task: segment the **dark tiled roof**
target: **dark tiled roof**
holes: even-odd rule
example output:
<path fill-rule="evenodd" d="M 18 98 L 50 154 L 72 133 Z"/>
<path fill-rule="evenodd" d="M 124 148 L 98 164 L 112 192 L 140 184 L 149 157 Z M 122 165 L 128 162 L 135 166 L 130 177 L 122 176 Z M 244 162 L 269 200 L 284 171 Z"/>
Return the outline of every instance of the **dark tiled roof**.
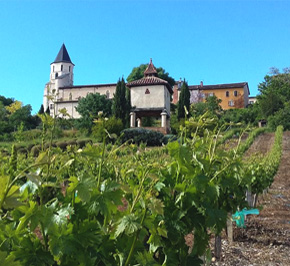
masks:
<path fill-rule="evenodd" d="M 171 94 L 173 91 L 171 87 L 167 81 L 154 76 L 147 76 L 142 78 L 138 80 L 137 80 L 127 83 L 127 87 L 131 88 L 132 87 L 142 86 L 151 85 L 165 85 Z"/>
<path fill-rule="evenodd" d="M 111 87 L 109 86 L 113 87 L 112 86 L 116 87 L 117 84 L 115 83 L 111 83 L 109 84 L 103 84 L 87 85 L 78 85 L 74 86 L 62 87 L 58 88 L 61 89 L 68 89 L 81 88 L 79 89 L 84 88 L 92 88 L 97 87 L 95 88 L 102 87 L 108 87 L 106 86 Z"/>
<path fill-rule="evenodd" d="M 207 90 L 222 89 L 239 88 L 244 88 L 242 87 L 247 86 L 248 92 L 248 94 L 250 94 L 249 87 L 247 82 L 242 82 L 238 83 L 232 83 L 224 84 L 206 85 L 191 85 L 189 86 L 189 90 Z"/>
<path fill-rule="evenodd" d="M 53 63 L 64 62 L 65 62 L 69 63 L 74 64 L 72 63 L 66 48 L 64 44 L 63 44 L 56 58 Z"/>
<path fill-rule="evenodd" d="M 152 62 L 152 59 L 150 59 L 150 63 L 149 64 L 144 72 L 144 75 L 145 77 L 150 76 L 157 76 L 157 71 Z"/>
<path fill-rule="evenodd" d="M 242 82 L 240 83 L 236 83 L 220 84 L 210 85 L 206 85 L 200 86 L 202 85 L 191 85 L 190 84 L 189 89 L 194 90 L 198 89 L 203 90 L 217 89 L 228 88 L 239 88 L 243 87 L 249 83 L 245 82 Z"/>

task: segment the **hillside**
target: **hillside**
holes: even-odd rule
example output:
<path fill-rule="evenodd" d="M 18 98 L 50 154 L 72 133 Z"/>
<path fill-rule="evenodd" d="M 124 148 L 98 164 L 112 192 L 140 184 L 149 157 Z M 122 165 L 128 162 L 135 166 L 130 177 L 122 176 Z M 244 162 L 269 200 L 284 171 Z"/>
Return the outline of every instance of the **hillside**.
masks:
<path fill-rule="evenodd" d="M 284 132 L 283 141 L 283 151 L 281 161 L 278 172 L 275 177 L 274 181 L 267 193 L 260 197 L 257 206 L 263 206 L 260 215 L 254 215 L 246 219 L 246 229 L 234 228 L 234 243 L 230 246 L 225 237 L 222 243 L 222 258 L 220 262 L 213 262 L 212 265 L 264 265 L 290 265 L 290 175 L 289 167 L 290 157 L 290 132 Z M 271 147 L 274 140 L 274 134 L 269 133 L 261 135 L 257 138 L 246 154 L 248 156 L 253 153 L 259 152 L 265 154 Z"/>

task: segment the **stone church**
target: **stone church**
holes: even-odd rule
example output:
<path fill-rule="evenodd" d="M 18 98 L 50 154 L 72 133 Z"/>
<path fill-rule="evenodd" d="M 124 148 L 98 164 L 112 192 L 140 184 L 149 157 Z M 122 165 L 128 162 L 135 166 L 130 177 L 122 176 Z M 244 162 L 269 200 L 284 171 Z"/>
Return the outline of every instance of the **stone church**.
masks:
<path fill-rule="evenodd" d="M 80 118 L 80 114 L 76 111 L 75 107 L 77 107 L 79 99 L 86 96 L 90 93 L 99 93 L 106 96 L 109 99 L 113 99 L 116 88 L 116 84 L 79 85 L 74 87 L 73 81 L 74 73 L 73 75 L 74 66 L 64 44 L 63 44 L 60 50 L 50 68 L 50 81 L 45 85 L 43 101 L 44 111 L 49 108 L 51 116 L 61 116 L 60 110 L 65 108 L 68 115 L 72 118 Z M 160 120 L 160 126 L 152 129 L 166 133 L 170 132 L 170 125 L 169 121 L 170 117 L 170 97 L 173 91 L 168 82 L 162 79 L 158 78 L 157 72 L 151 60 L 144 73 L 144 77 L 127 84 L 130 90 L 132 111 L 130 115 L 130 127 L 142 127 L 142 117 L 153 117 Z"/>
<path fill-rule="evenodd" d="M 116 83 L 110 84 L 84 85 L 80 85 L 74 86 L 73 81 L 74 73 L 73 75 L 74 65 L 71 60 L 64 43 L 60 49 L 60 50 L 55 59 L 51 64 L 50 71 L 50 80 L 45 86 L 44 92 L 43 103 L 44 111 L 49 108 L 51 116 L 60 115 L 58 110 L 65 108 L 67 112 L 71 118 L 79 118 L 80 116 L 75 108 L 78 104 L 79 99 L 86 96 L 90 93 L 99 93 L 106 96 L 108 99 L 112 99 L 114 95 L 116 87 Z"/>

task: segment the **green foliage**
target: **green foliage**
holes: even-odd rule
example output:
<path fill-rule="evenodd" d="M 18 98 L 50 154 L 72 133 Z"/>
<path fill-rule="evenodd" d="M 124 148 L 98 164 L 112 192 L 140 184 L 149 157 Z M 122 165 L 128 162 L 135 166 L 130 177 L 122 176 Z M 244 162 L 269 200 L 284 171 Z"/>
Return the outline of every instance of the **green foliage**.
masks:
<path fill-rule="evenodd" d="M 144 72 L 148 66 L 148 64 L 142 64 L 138 67 L 134 67 L 133 69 L 127 78 L 127 82 L 132 82 L 132 81 L 140 79 L 144 77 Z M 161 67 L 157 67 L 159 68 L 156 68 L 159 79 L 160 78 L 167 81 L 172 87 L 175 85 L 175 80 L 171 77 L 170 77 L 168 72 L 164 71 L 166 70 Z"/>
<path fill-rule="evenodd" d="M 272 75 L 266 75 L 263 82 L 259 84 L 259 90 L 261 94 L 257 97 L 262 113 L 265 117 L 264 118 L 274 114 L 281 109 L 283 109 L 285 104 L 290 98 L 290 73 L 276 73 Z"/>
<path fill-rule="evenodd" d="M 125 127 L 128 123 L 129 119 L 129 114 L 131 109 L 130 102 L 130 92 L 128 88 L 126 88 L 126 85 L 124 80 L 123 77 L 121 81 L 120 79 L 117 84 L 116 90 L 114 96 L 112 108 L 112 112 L 115 117 L 121 119 Z"/>
<path fill-rule="evenodd" d="M 131 129 L 126 129 L 121 132 L 121 140 L 123 143 L 128 141 L 135 144 L 146 143 L 146 145 L 151 146 L 158 146 L 162 145 L 163 138 L 164 136 L 162 133 L 142 128 L 129 128 Z"/>
<path fill-rule="evenodd" d="M 4 96 L 0 96 L 0 140 L 2 139 L 4 141 L 13 139 L 11 137 L 9 138 L 8 134 L 10 134 L 14 131 L 16 131 L 18 126 L 23 125 L 22 131 L 35 128 L 39 123 L 36 116 L 32 116 L 31 113 L 32 107 L 29 105 L 22 106 L 21 102 L 15 101 L 10 98 L 5 98 Z"/>
<path fill-rule="evenodd" d="M 252 193 L 257 195 L 261 193 L 271 185 L 273 181 L 274 177 L 277 172 L 280 162 L 282 150 L 283 126 L 278 126 L 275 133 L 275 141 L 273 146 L 266 156 L 262 156 L 256 155 L 249 160 L 251 163 L 245 165 L 245 178 L 250 181 L 249 189 Z"/>
<path fill-rule="evenodd" d="M 103 144 L 93 145 L 88 144 L 80 148 L 70 144 L 63 151 L 53 147 L 53 134 L 56 120 L 43 115 L 44 128 L 52 128 L 50 141 L 46 149 L 40 148 L 38 158 L 21 156 L 13 147 L 10 157 L 2 153 L 0 180 L 0 256 L 3 265 L 80 265 L 154 265 L 201 265 L 200 256 L 209 253 L 208 249 L 211 233 L 218 234 L 226 227 L 227 214 L 245 206 L 245 189 L 251 185 L 255 190 L 255 179 L 250 179 L 249 171 L 245 167 L 239 154 L 231 150 L 225 151 L 218 144 L 218 130 L 207 128 L 206 121 L 200 120 L 199 126 L 201 134 L 196 133 L 192 139 L 187 138 L 184 131 L 179 139 L 161 148 L 152 148 L 148 151 L 142 151 L 134 144 L 118 146 L 111 144 L 108 148 Z M 279 163 L 277 159 L 281 153 L 281 144 L 283 129 L 279 128 L 274 147 L 262 166 L 269 162 L 266 173 L 274 174 Z M 135 129 L 124 134 L 140 137 L 145 135 L 160 142 L 161 136 L 156 132 L 152 133 L 142 129 Z M 191 243 L 186 240 L 191 235 Z"/>
<path fill-rule="evenodd" d="M 93 127 L 93 120 L 97 118 L 99 114 L 99 112 L 102 112 L 102 115 L 106 117 L 111 115 L 111 108 L 112 102 L 108 99 L 107 99 L 105 95 L 100 95 L 99 93 L 95 93 L 95 94 L 90 93 L 85 97 L 80 99 L 78 105 L 76 109 L 79 113 L 81 116 L 77 123 L 79 128 L 85 128 L 89 130 L 90 132 L 92 125 Z"/>
<path fill-rule="evenodd" d="M 96 138 L 97 140 L 102 142 L 106 137 L 109 140 L 111 138 L 117 139 L 115 138 L 120 135 L 121 132 L 124 128 L 122 121 L 122 120 L 115 117 L 111 117 L 109 118 L 101 118 L 97 120 L 94 121 L 95 124 L 92 129 L 92 136 Z"/>
<path fill-rule="evenodd" d="M 186 109 L 188 113 L 190 106 L 190 94 L 187 82 L 184 79 L 182 86 L 181 85 L 181 90 L 178 104 L 177 115 L 178 119 L 180 119 L 185 118 L 186 114 L 185 108 Z"/>
<path fill-rule="evenodd" d="M 257 136 L 258 136 L 266 131 L 268 129 L 263 127 L 264 128 L 257 128 L 250 132 L 250 133 L 246 141 L 242 144 L 238 146 L 238 148 L 237 152 L 241 154 L 244 154 L 252 144 Z"/>
<path fill-rule="evenodd" d="M 256 126 L 258 125 L 258 121 L 262 118 L 260 115 L 260 109 L 259 105 L 256 103 L 252 105 L 250 105 L 246 108 L 234 109 L 225 110 L 220 118 L 220 122 L 221 124 L 228 123 L 243 123 L 241 124 L 246 125 L 250 124 Z"/>
<path fill-rule="evenodd" d="M 290 114 L 290 102 L 286 102 L 288 103 L 285 103 L 284 108 L 279 110 L 275 113 L 274 114 L 269 116 L 267 125 L 270 129 L 274 131 L 279 125 L 282 125 L 285 131 L 286 130 L 290 130 L 290 118 L 289 120 Z"/>

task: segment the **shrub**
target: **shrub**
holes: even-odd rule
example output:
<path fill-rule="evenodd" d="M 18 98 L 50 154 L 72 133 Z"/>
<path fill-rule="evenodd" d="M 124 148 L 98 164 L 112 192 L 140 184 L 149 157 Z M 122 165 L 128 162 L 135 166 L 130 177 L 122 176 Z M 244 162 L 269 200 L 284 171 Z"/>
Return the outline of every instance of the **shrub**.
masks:
<path fill-rule="evenodd" d="M 110 135 L 116 134 L 118 136 L 119 136 L 124 127 L 121 119 L 113 117 L 112 117 L 107 120 L 103 119 L 96 120 L 95 124 L 93 127 L 92 132 L 92 136 L 96 138 L 99 141 L 103 141 L 104 137 L 105 139 L 107 135 L 107 131 Z"/>
<path fill-rule="evenodd" d="M 122 143 L 128 141 L 131 143 L 138 144 L 138 145 L 142 142 L 149 146 L 158 146 L 162 145 L 162 141 L 164 137 L 163 133 L 142 128 L 129 128 L 131 129 L 126 129 L 121 132 L 121 139 Z"/>
<path fill-rule="evenodd" d="M 172 134 L 167 134 L 169 135 L 165 135 L 163 138 L 163 142 L 162 140 L 163 144 L 167 144 L 168 142 L 175 141 L 177 140 L 177 136 Z"/>

